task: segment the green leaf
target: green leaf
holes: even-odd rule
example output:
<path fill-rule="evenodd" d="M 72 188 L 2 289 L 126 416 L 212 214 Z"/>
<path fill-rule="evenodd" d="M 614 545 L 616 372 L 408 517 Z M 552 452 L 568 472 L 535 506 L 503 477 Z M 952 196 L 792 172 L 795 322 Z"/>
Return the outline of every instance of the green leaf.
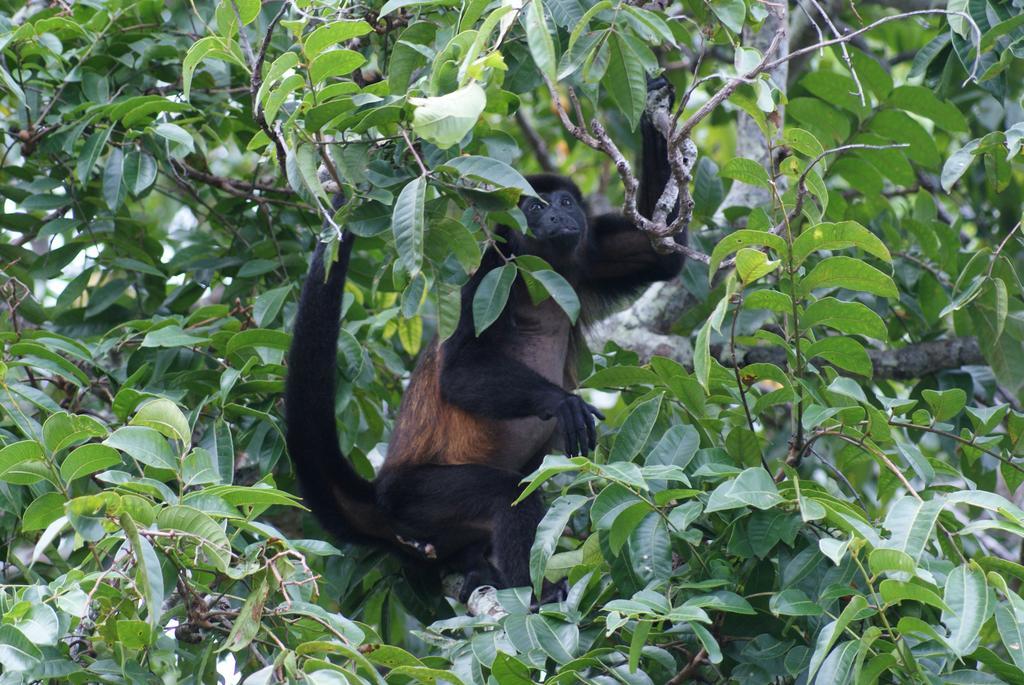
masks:
<path fill-rule="evenodd" d="M 103 197 L 108 207 L 115 212 L 122 204 L 125 196 L 123 183 L 124 161 L 124 155 L 120 148 L 114 148 L 109 155 L 104 170 L 102 189 Z"/>
<path fill-rule="evenodd" d="M 967 397 L 965 392 L 958 387 L 943 391 L 938 391 L 927 389 L 922 392 L 922 397 L 929 405 L 936 421 L 947 421 L 957 416 L 966 405 Z"/>
<path fill-rule="evenodd" d="M 18 82 L 14 80 L 6 69 L 0 66 L 0 82 L 19 104 L 24 105 L 25 101 L 25 96 L 23 91 Z"/>
<path fill-rule="evenodd" d="M 5 621 L 11 621 L 25 637 L 38 646 L 54 646 L 60 636 L 60 623 L 56 612 L 47 604 L 40 602 L 30 604 L 22 615 L 17 611 L 18 605 L 5 617 Z M 12 614 L 20 614 L 15 619 Z"/>
<path fill-rule="evenodd" d="M 370 33 L 373 29 L 368 22 L 361 20 L 340 20 L 323 24 L 308 34 L 303 41 L 303 51 L 310 60 L 315 58 L 327 47 Z"/>
<path fill-rule="evenodd" d="M 828 257 L 817 264 L 800 282 L 800 294 L 804 296 L 819 288 L 842 288 L 870 293 L 893 299 L 899 299 L 899 293 L 891 277 L 871 266 L 859 260 L 843 256 Z"/>
<path fill-rule="evenodd" d="M 380 8 L 379 16 L 383 17 L 398 9 L 411 6 L 427 6 L 443 4 L 451 4 L 449 0 L 389 0 Z"/>
<path fill-rule="evenodd" d="M 841 301 L 831 297 L 825 297 L 809 305 L 800 319 L 801 326 L 807 328 L 818 325 L 827 326 L 846 334 L 855 335 L 862 335 L 882 341 L 888 340 L 887 329 L 883 320 L 878 314 L 862 303 L 853 301 Z"/>
<path fill-rule="evenodd" d="M 486 105 L 486 94 L 479 84 L 473 82 L 449 94 L 436 97 L 420 98 L 412 97 L 408 100 L 415 108 L 413 115 L 413 127 L 418 135 L 441 148 L 446 149 L 461 141 L 477 122 Z"/>
<path fill-rule="evenodd" d="M 886 572 L 896 572 L 912 574 L 916 571 L 915 559 L 902 550 L 878 548 L 871 551 L 868 558 L 870 571 L 874 575 L 879 575 Z"/>
<path fill-rule="evenodd" d="M 25 510 L 22 516 L 21 530 L 26 532 L 45 529 L 52 523 L 63 515 L 65 498 L 61 493 L 53 492 L 48 492 L 34 500 Z"/>
<path fill-rule="evenodd" d="M 932 120 L 939 126 L 950 132 L 965 132 L 969 130 L 967 120 L 957 107 L 948 100 L 940 100 L 932 89 L 922 86 L 905 85 L 897 88 L 890 94 L 888 104 Z"/>
<path fill-rule="evenodd" d="M 833 250 L 856 247 L 886 262 L 892 262 L 891 255 L 883 242 L 873 233 L 854 221 L 845 221 L 837 223 L 821 223 L 806 229 L 793 241 L 793 250 L 792 257 L 795 265 L 800 265 L 813 252 L 821 250 Z"/>
<path fill-rule="evenodd" d="M 109 437 L 103 441 L 104 445 L 123 451 L 140 463 L 158 468 L 177 470 L 177 457 L 171 450 L 165 437 L 158 432 L 150 428 L 142 426 L 127 426 L 118 429 Z"/>
<path fill-rule="evenodd" d="M 866 598 L 856 593 L 851 599 L 837 619 L 823 626 L 817 637 L 815 648 L 808 667 L 808 683 L 812 680 L 824 662 L 826 657 L 837 640 L 853 620 L 868 607 Z"/>
<path fill-rule="evenodd" d="M 266 577 L 263 573 L 254 588 L 250 590 L 236 620 L 233 624 L 224 646 L 228 650 L 236 652 L 246 648 L 259 633 L 265 604 L 268 598 L 270 589 Z"/>
<path fill-rule="evenodd" d="M 497 188 L 516 188 L 524 195 L 537 197 L 536 192 L 524 177 L 512 167 L 505 163 L 489 157 L 468 155 L 456 157 L 449 160 L 436 168 L 440 171 L 451 170 L 463 177 L 483 182 Z"/>
<path fill-rule="evenodd" d="M 522 501 L 547 480 L 560 473 L 579 470 L 588 463 L 587 457 L 577 457 L 570 459 L 562 455 L 555 454 L 546 456 L 543 462 L 534 472 L 522 480 L 528 484 L 513 503 L 515 505 Z"/>
<path fill-rule="evenodd" d="M 781 237 L 765 231 L 759 231 L 748 229 L 742 229 L 727 235 L 716 244 L 712 252 L 708 269 L 711 279 L 725 257 L 745 247 L 758 246 L 770 248 L 777 255 L 782 256 L 788 254 L 788 248 L 786 243 Z"/>
<path fill-rule="evenodd" d="M 555 500 L 544 516 L 539 525 L 530 553 L 529 565 L 535 593 L 539 598 L 541 591 L 547 564 L 567 523 L 572 514 L 588 501 L 588 498 L 581 495 L 564 495 Z"/>
<path fill-rule="evenodd" d="M 881 596 L 886 605 L 895 605 L 907 600 L 919 602 L 947 612 L 952 611 L 937 593 L 928 588 L 918 584 L 891 579 L 881 581 L 879 588 Z"/>
<path fill-rule="evenodd" d="M 155 182 L 157 174 L 157 167 L 155 159 L 147 152 L 133 151 L 126 156 L 124 164 L 124 183 L 128 191 L 134 196 L 138 196 L 146 190 Z"/>
<path fill-rule="evenodd" d="M 135 556 L 136 566 L 136 583 L 143 596 L 147 609 L 148 625 L 154 629 L 159 629 L 164 597 L 164 589 L 163 574 L 155 551 L 151 543 L 140 535 L 135 522 L 130 515 L 125 513 L 120 516 L 119 521 L 127 539 L 131 546 Z"/>
<path fill-rule="evenodd" d="M 949 631 L 948 644 L 959 659 L 977 649 L 982 627 L 989 617 L 992 609 L 992 597 L 986 581 L 984 571 L 975 564 L 964 564 L 953 569 L 947 577 L 943 599 L 950 609 L 942 612 L 942 622 Z"/>
<path fill-rule="evenodd" d="M 903 112 L 891 110 L 885 110 L 875 115 L 871 122 L 870 131 L 885 137 L 897 144 L 909 144 L 910 147 L 902 151 L 912 160 L 930 169 L 938 169 L 941 163 L 941 158 L 933 136 L 927 132 L 921 124 Z"/>
<path fill-rule="evenodd" d="M 159 398 L 148 402 L 141 407 L 131 421 L 130 425 L 148 426 L 169 438 L 177 440 L 184 444 L 186 449 L 190 446 L 192 432 L 187 420 L 177 405 L 167 399 Z"/>
<path fill-rule="evenodd" d="M 230 566 L 231 550 L 230 543 L 222 528 L 210 516 L 195 508 L 181 505 L 173 505 L 160 510 L 157 516 L 157 524 L 160 530 L 181 532 L 185 542 L 193 547 L 197 546 L 203 550 L 217 570 L 224 571 Z"/>
<path fill-rule="evenodd" d="M 640 58 L 633 50 L 628 43 L 616 33 L 608 38 L 609 52 L 608 68 L 602 81 L 603 86 L 607 89 L 613 101 L 629 122 L 631 129 L 636 129 L 646 105 L 646 79 L 643 65 Z"/>
<path fill-rule="evenodd" d="M 641 655 L 651 628 L 654 622 L 650 621 L 638 621 L 635 626 L 629 647 L 628 656 L 628 664 L 630 673 L 635 673 L 638 668 Z"/>
<path fill-rule="evenodd" d="M 939 515 L 945 503 L 943 499 L 939 498 L 922 502 L 908 495 L 898 500 L 890 506 L 884 525 L 891 533 L 890 538 L 884 542 L 884 547 L 899 550 L 910 556 L 915 563 L 919 560 L 930 541 Z"/>
<path fill-rule="evenodd" d="M 813 134 L 803 129 L 794 127 L 787 126 L 783 132 L 783 141 L 792 149 L 812 159 L 824 153 L 824 148 Z"/>
<path fill-rule="evenodd" d="M 684 468 L 691 462 L 700 446 L 700 437 L 697 431 L 693 426 L 685 425 L 674 425 L 665 432 L 647 455 L 645 462 L 646 466 L 663 465 Z"/>
<path fill-rule="evenodd" d="M 117 451 L 108 446 L 101 444 L 88 444 L 80 447 L 71 452 L 62 463 L 60 468 L 61 478 L 68 483 L 80 478 L 105 470 L 121 463 L 121 458 Z"/>
<path fill-rule="evenodd" d="M 422 265 L 425 221 L 425 198 L 427 182 L 425 177 L 421 176 L 414 179 L 404 186 L 394 204 L 392 219 L 392 229 L 400 261 L 410 275 L 414 276 L 419 273 Z"/>
<path fill-rule="evenodd" d="M 587 28 L 594 17 L 600 12 L 611 8 L 613 5 L 610 0 L 600 0 L 602 1 L 592 4 L 579 19 L 563 26 L 573 26 L 566 49 L 566 53 L 570 53 L 583 32 Z"/>
<path fill-rule="evenodd" d="M 835 336 L 822 338 L 808 347 L 804 352 L 807 359 L 820 357 L 838 367 L 866 377 L 871 377 L 873 373 L 873 365 L 863 345 L 851 338 L 843 336 Z"/>
<path fill-rule="evenodd" d="M 565 313 L 573 324 L 577 322 L 581 309 L 580 300 L 572 286 L 565 278 L 555 271 L 546 269 L 530 272 L 530 275 L 539 282 Z"/>
<path fill-rule="evenodd" d="M 1019 668 L 1024 668 L 1024 622 L 1018 619 L 1015 611 L 1002 602 L 995 605 L 995 615 L 996 625 L 1002 641 L 1014 663 Z"/>
<path fill-rule="evenodd" d="M 217 36 L 207 36 L 196 41 L 188 50 L 182 62 L 181 71 L 182 75 L 183 93 L 185 100 L 189 100 L 191 85 L 194 73 L 199 64 L 205 59 L 212 58 L 230 62 L 247 70 L 247 67 L 238 45 L 235 41 Z"/>
<path fill-rule="evenodd" d="M 181 146 L 190 152 L 194 151 L 194 139 L 187 131 L 178 125 L 167 123 L 160 123 L 154 129 L 156 134 L 168 140 Z"/>
<path fill-rule="evenodd" d="M 80 152 L 76 167 L 77 177 L 83 186 L 87 184 L 90 178 L 95 164 L 105 147 L 112 131 L 112 127 L 106 127 L 108 128 L 98 129 L 87 139 Z"/>
<path fill-rule="evenodd" d="M 475 332 L 478 336 L 497 320 L 504 309 L 516 278 L 517 270 L 515 264 L 506 264 L 501 267 L 488 272 L 481 281 L 474 295 L 472 306 Z"/>
<path fill-rule="evenodd" d="M 124 648 L 136 650 L 144 649 L 150 645 L 154 636 L 154 632 L 149 624 L 144 621 L 132 619 L 117 619 L 115 624 L 118 643 Z"/>
<path fill-rule="evenodd" d="M 627 462 L 632 460 L 639 452 L 648 439 L 652 431 L 660 409 L 664 394 L 660 393 L 654 397 L 635 405 L 623 423 L 615 437 L 615 441 L 609 455 L 609 462 Z"/>
<path fill-rule="evenodd" d="M 756 161 L 744 158 L 733 158 L 726 163 L 720 173 L 721 177 L 733 179 L 754 186 L 767 188 L 771 186 L 771 179 L 765 169 Z"/>
<path fill-rule="evenodd" d="M 975 158 L 975 150 L 980 146 L 980 139 L 973 139 L 960 148 L 947 159 L 943 166 L 940 179 L 943 190 L 949 193 L 954 185 L 966 171 Z"/>
<path fill-rule="evenodd" d="M 768 472 L 761 467 L 752 467 L 743 471 L 735 479 L 726 481 L 717 487 L 710 495 L 706 509 L 707 513 L 732 509 L 747 506 L 751 506 L 762 510 L 769 509 L 783 502 L 783 498 L 778 493 L 778 489 Z"/>
<path fill-rule="evenodd" d="M 543 5 L 541 0 L 532 0 L 526 13 L 525 26 L 528 46 L 534 62 L 538 70 L 546 75 L 552 80 L 556 80 L 556 61 L 555 50 L 551 32 L 546 23 Z"/>
<path fill-rule="evenodd" d="M 996 325 L 995 339 L 993 343 L 997 342 L 1001 337 L 1005 329 L 1006 322 L 1009 312 L 1009 295 L 1006 283 L 1002 278 L 994 277 L 990 279 L 993 286 L 993 291 L 995 302 L 994 312 Z"/>
<path fill-rule="evenodd" d="M 276 112 L 270 105 L 273 95 L 268 99 L 267 94 L 272 91 L 276 93 L 284 90 L 288 93 L 287 78 L 277 89 L 273 88 L 277 82 L 290 70 L 297 66 L 299 62 L 299 57 L 297 53 L 289 51 L 279 56 L 269 67 L 260 85 L 257 95 L 257 100 L 265 106 L 265 115 L 268 121 L 272 121 Z M 303 85 L 306 81 L 300 76 L 299 79 Z"/>
<path fill-rule="evenodd" d="M 11 624 L 0 625 L 0 666 L 3 666 L 4 670 L 12 675 L 35 667 L 41 660 L 43 656 L 41 650 L 26 637 L 19 629 Z"/>
<path fill-rule="evenodd" d="M 95 437 L 106 437 L 108 432 L 106 427 L 95 418 L 85 415 L 74 415 L 63 412 L 52 414 L 43 424 L 43 443 L 50 452 L 55 454 L 68 447 Z"/>
<path fill-rule="evenodd" d="M 788 588 L 772 596 L 769 602 L 769 609 L 771 613 L 777 616 L 783 615 L 788 616 L 820 616 L 823 612 L 822 606 L 812 601 L 803 591 L 796 588 Z"/>
<path fill-rule="evenodd" d="M 266 327 L 275 321 L 292 289 L 291 285 L 287 285 L 269 290 L 258 296 L 253 306 L 253 317 L 258 327 Z"/>
<path fill-rule="evenodd" d="M 736 272 L 743 283 L 747 285 L 776 270 L 781 265 L 781 260 L 769 260 L 767 255 L 761 251 L 748 248 L 741 248 L 736 254 Z"/>
<path fill-rule="evenodd" d="M 712 0 L 710 7 L 712 11 L 722 24 L 735 34 L 741 34 L 746 15 L 746 6 L 743 0 Z"/>
<path fill-rule="evenodd" d="M 350 49 L 339 48 L 318 54 L 311 62 L 309 68 L 309 75 L 312 83 L 316 84 L 328 78 L 347 75 L 364 64 L 367 59 L 361 54 Z"/>
<path fill-rule="evenodd" d="M 0 480 L 17 484 L 28 484 L 36 482 L 41 479 L 33 467 L 42 465 L 44 457 L 43 448 L 41 444 L 33 440 L 27 440 L 10 444 L 0 449 Z"/>
<path fill-rule="evenodd" d="M 719 331 L 727 310 L 731 293 L 727 292 L 718 303 L 705 323 L 699 330 L 694 350 L 694 373 L 703 388 L 708 392 L 711 366 L 710 339 L 712 330 Z"/>

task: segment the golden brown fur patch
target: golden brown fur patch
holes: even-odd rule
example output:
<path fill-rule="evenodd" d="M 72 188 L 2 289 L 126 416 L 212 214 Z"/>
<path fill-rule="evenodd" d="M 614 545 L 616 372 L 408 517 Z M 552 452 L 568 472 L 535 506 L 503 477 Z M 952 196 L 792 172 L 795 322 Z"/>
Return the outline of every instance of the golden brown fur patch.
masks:
<path fill-rule="evenodd" d="M 402 401 L 389 448 L 387 461 L 389 465 L 408 464 L 453 464 L 488 463 L 496 448 L 493 438 L 494 430 L 491 420 L 475 416 L 443 401 L 440 391 L 441 350 L 439 341 L 435 340 L 422 354 Z"/>

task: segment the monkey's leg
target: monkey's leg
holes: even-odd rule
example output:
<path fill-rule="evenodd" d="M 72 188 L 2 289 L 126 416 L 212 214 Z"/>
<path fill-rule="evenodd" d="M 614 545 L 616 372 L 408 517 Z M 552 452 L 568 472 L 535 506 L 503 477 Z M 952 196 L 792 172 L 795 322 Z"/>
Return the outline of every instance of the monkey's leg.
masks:
<path fill-rule="evenodd" d="M 398 468 L 382 475 L 377 484 L 379 503 L 387 512 L 402 537 L 433 543 L 440 559 L 451 558 L 466 549 L 488 541 L 503 588 L 530 585 L 529 553 L 540 521 L 544 513 L 542 501 L 537 493 L 512 507 L 521 490 L 519 473 L 481 465 L 427 465 Z"/>

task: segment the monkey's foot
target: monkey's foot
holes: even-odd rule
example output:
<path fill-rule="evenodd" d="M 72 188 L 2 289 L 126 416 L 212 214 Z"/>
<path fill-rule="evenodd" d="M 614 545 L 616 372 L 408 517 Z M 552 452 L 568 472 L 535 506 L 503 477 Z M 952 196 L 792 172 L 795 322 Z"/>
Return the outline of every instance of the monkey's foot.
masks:
<path fill-rule="evenodd" d="M 417 540 L 409 539 L 396 535 L 395 538 L 401 544 L 415 551 L 426 559 L 433 560 L 437 558 L 437 554 L 435 546 L 431 543 Z"/>
<path fill-rule="evenodd" d="M 468 613 L 473 616 L 486 616 L 494 620 L 498 620 L 508 614 L 497 599 L 497 591 L 494 587 L 487 585 L 476 587 L 466 602 Z"/>
<path fill-rule="evenodd" d="M 663 76 L 659 76 L 655 78 L 648 78 L 647 87 L 646 110 L 650 116 L 660 112 L 670 113 L 673 105 L 674 97 L 674 89 L 668 80 Z"/>

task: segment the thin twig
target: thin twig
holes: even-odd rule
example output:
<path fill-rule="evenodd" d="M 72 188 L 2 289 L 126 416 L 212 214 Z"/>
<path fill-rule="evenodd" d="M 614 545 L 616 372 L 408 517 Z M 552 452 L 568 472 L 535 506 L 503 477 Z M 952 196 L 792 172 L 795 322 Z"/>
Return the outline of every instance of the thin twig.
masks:
<path fill-rule="evenodd" d="M 522 108 L 519 108 L 515 114 L 515 119 L 522 132 L 524 137 L 534 152 L 534 156 L 542 170 L 548 173 L 555 173 L 556 169 L 547 146 L 542 137 L 540 136 L 527 118 Z"/>
<path fill-rule="evenodd" d="M 840 146 L 825 150 L 814 158 L 807 166 L 798 178 L 795 204 L 782 221 L 774 227 L 771 232 L 779 236 L 791 222 L 799 215 L 808 191 L 806 185 L 807 178 L 812 169 L 827 156 L 838 154 L 852 150 L 883 150 L 907 148 L 910 144 L 898 144 L 876 145 L 854 143 Z"/>
<path fill-rule="evenodd" d="M 414 158 L 421 171 L 421 175 L 425 177 L 429 175 L 430 173 L 416 149 L 408 136 L 407 132 L 403 129 L 399 127 L 399 131 L 406 144 L 407 148 Z"/>
<path fill-rule="evenodd" d="M 987 272 L 987 277 L 991 278 L 995 264 L 1002 251 L 1013 235 L 1022 226 L 1022 222 L 1020 220 L 1007 234 L 997 247 L 993 253 L 990 262 Z"/>
<path fill-rule="evenodd" d="M 857 72 L 853 65 L 846 43 L 840 43 L 840 47 L 843 59 L 847 66 L 856 85 L 859 98 L 862 106 L 867 105 L 864 89 Z M 820 4 L 817 0 L 807 0 L 813 4 L 836 37 L 840 37 L 843 35 L 832 21 L 827 12 Z"/>
<path fill-rule="evenodd" d="M 761 71 L 769 71 L 787 61 L 822 48 L 851 41 L 855 38 L 885 24 L 917 16 L 940 14 L 948 16 L 958 16 L 966 20 L 971 25 L 979 46 L 981 41 L 981 32 L 974 20 L 966 12 L 940 9 L 921 9 L 887 16 L 857 30 L 839 37 L 805 47 L 792 52 L 767 64 Z M 980 66 L 980 51 L 977 51 L 968 77 L 964 82 L 964 86 L 971 81 L 977 81 L 977 73 Z"/>
<path fill-rule="evenodd" d="M 253 63 L 250 90 L 254 117 L 261 129 L 274 144 L 277 156 L 278 165 L 283 178 L 287 179 L 287 168 L 286 163 L 287 155 L 285 147 L 279 135 L 267 122 L 263 106 L 258 97 L 258 93 L 262 84 L 262 68 L 273 33 L 278 23 L 282 19 L 290 5 L 289 1 L 285 0 L 278 12 L 269 23 L 259 51 Z"/>
<path fill-rule="evenodd" d="M 707 657 L 707 651 L 702 647 L 693 657 L 687 665 L 674 676 L 670 680 L 666 681 L 666 685 L 682 685 L 691 681 L 694 676 Z"/>

